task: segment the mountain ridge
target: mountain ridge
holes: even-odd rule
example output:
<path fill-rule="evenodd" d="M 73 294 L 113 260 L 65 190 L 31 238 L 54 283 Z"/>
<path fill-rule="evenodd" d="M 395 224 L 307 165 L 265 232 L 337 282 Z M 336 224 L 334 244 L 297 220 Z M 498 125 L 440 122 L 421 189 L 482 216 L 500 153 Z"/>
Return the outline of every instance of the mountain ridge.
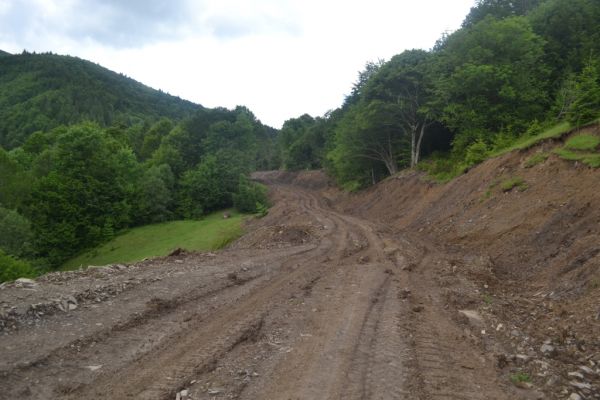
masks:
<path fill-rule="evenodd" d="M 2 51 L 0 59 L 0 70 L 4 71 L 0 78 L 0 145 L 9 149 L 18 146 L 24 142 L 31 133 L 38 131 L 48 131 L 60 125 L 68 125 L 84 121 L 93 121 L 102 126 L 109 126 L 119 121 L 127 125 L 146 120 L 155 121 L 162 117 L 180 120 L 204 107 L 194 103 L 152 88 L 133 79 L 81 58 L 47 53 L 42 54 L 24 53 L 8 57 Z"/>

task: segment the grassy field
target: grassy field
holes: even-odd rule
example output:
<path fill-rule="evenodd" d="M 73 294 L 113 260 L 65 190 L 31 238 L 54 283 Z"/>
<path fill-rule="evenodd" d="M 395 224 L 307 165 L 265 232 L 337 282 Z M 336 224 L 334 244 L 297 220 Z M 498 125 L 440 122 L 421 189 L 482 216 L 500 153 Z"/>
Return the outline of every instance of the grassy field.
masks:
<path fill-rule="evenodd" d="M 223 219 L 223 212 L 212 213 L 201 220 L 192 220 L 174 221 L 150 225 L 131 229 L 117 236 L 111 241 L 92 250 L 86 252 L 66 262 L 60 269 L 65 270 L 77 269 L 81 266 L 134 262 L 149 257 L 168 255 L 171 251 L 177 248 L 192 250 L 206 251 L 219 249 L 241 236 L 243 215 L 233 211 L 229 211 L 232 216 L 228 219 Z"/>

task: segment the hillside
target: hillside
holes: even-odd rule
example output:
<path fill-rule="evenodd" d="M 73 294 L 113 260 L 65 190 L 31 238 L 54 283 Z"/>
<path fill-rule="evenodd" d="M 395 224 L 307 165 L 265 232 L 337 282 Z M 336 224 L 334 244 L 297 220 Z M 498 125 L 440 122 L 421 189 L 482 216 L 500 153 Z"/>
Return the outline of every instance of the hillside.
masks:
<path fill-rule="evenodd" d="M 6 56 L 10 56 L 11 54 L 2 50 L 0 50 L 0 57 Z"/>
<path fill-rule="evenodd" d="M 154 121 L 162 117 L 178 120 L 190 115 L 202 106 L 192 103 L 151 88 L 123 75 L 118 74 L 91 62 L 74 57 L 51 54 L 34 54 L 25 53 L 0 58 L 0 139 L 0 146 L 10 149 L 22 144 L 29 135 L 36 131 L 47 131 L 59 125 L 69 125 L 87 120 L 96 122 L 103 126 L 109 126 L 118 120 L 129 124 L 146 119 Z"/>
<path fill-rule="evenodd" d="M 586 157 L 600 154 L 600 127 L 596 125 L 487 160 L 448 184 L 433 183 L 423 172 L 405 171 L 355 195 L 341 192 L 321 170 L 296 173 L 277 171 L 254 173 L 253 178 L 269 185 L 274 206 L 266 217 L 249 224 L 249 233 L 223 251 L 207 253 L 182 252 L 130 265 L 119 264 L 76 271 L 51 273 L 33 281 L 24 280 L 0 285 L 0 344 L 6 351 L 0 363 L 0 389 L 12 398 L 179 398 L 428 399 L 432 398 L 477 400 L 596 399 L 600 394 L 600 321 L 599 230 L 600 171 L 581 162 L 565 160 L 565 148 L 586 152 Z"/>

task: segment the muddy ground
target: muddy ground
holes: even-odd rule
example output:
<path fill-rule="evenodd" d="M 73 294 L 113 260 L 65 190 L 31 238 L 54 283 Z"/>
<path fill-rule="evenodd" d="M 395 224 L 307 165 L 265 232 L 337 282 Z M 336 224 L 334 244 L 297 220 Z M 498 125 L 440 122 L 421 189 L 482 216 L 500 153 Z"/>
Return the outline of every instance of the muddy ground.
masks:
<path fill-rule="evenodd" d="M 492 159 L 447 185 L 432 184 L 415 172 L 391 178 L 366 192 L 349 196 L 333 188 L 322 173 L 260 173 L 254 177 L 270 185 L 274 206 L 267 217 L 249 222 L 248 234 L 224 251 L 213 253 L 180 253 L 135 264 L 96 267 L 74 272 L 49 274 L 36 280 L 5 284 L 0 287 L 0 399 L 533 399 L 600 399 L 600 235 L 600 172 L 550 156 L 545 163 L 526 169 L 523 161 L 544 147 Z M 529 183 L 525 191 L 500 191 L 497 181 L 517 175 Z"/>

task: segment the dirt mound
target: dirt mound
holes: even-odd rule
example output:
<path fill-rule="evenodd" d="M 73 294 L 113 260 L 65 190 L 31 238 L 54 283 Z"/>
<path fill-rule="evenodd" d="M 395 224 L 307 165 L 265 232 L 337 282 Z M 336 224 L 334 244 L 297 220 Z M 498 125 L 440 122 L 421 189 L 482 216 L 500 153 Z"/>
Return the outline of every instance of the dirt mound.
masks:
<path fill-rule="evenodd" d="M 308 244 L 312 242 L 317 238 L 314 232 L 314 227 L 308 225 L 300 226 L 277 225 L 273 226 L 267 226 L 259 228 L 246 235 L 237 241 L 234 248 L 250 248 L 265 249 L 278 248 Z"/>
<path fill-rule="evenodd" d="M 566 397 L 575 389 L 585 398 L 600 398 L 597 390 L 580 382 L 578 370 L 587 371 L 600 366 L 600 255 L 600 169 L 593 169 L 581 163 L 563 160 L 554 153 L 571 136 L 582 132 L 574 132 L 560 139 L 543 143 L 528 150 L 513 152 L 487 161 L 447 184 L 434 184 L 419 172 L 404 172 L 356 195 L 330 195 L 330 203 L 336 205 L 340 211 L 374 221 L 399 234 L 408 233 L 416 240 L 447 252 L 449 265 L 430 266 L 440 286 L 447 288 L 447 300 L 450 305 L 473 308 L 492 324 L 494 340 L 487 340 L 487 350 L 498 353 L 499 363 L 513 374 L 524 373 L 538 383 L 545 385 Z M 580 378 L 596 385 L 600 383 L 595 371 L 590 378 Z M 464 290 L 470 284 L 456 285 L 462 279 L 475 285 L 474 291 Z M 600 128 L 596 126 L 584 130 L 589 134 L 600 135 Z"/>
<path fill-rule="evenodd" d="M 268 184 L 286 184 L 307 189 L 324 189 L 332 184 L 331 180 L 323 171 L 319 170 L 317 171 L 302 171 L 298 172 L 280 171 L 266 171 L 256 172 L 252 174 L 252 179 Z"/>

